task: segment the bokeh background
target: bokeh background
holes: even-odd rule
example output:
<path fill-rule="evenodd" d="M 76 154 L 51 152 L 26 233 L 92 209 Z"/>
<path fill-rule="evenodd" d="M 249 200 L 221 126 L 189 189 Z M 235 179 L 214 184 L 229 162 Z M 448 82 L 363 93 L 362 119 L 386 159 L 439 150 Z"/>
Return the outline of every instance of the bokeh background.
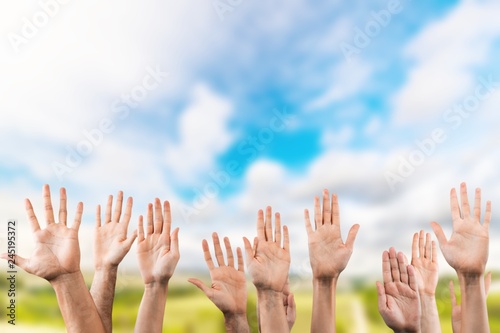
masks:
<path fill-rule="evenodd" d="M 30 197 L 40 215 L 42 211 L 41 188 L 46 182 L 54 189 L 67 187 L 70 210 L 80 201 L 85 203 L 84 221 L 80 233 L 82 268 L 90 284 L 92 277 L 92 238 L 95 206 L 120 190 L 134 198 L 132 232 L 138 217 L 155 197 L 172 202 L 174 225 L 180 227 L 181 256 L 167 306 L 165 327 L 168 332 L 222 332 L 222 317 L 197 289 L 186 282 L 187 277 L 198 276 L 209 282 L 200 243 L 214 231 L 242 247 L 242 236 L 253 237 L 257 210 L 269 205 L 280 212 L 292 235 L 292 290 L 297 293 L 298 317 L 294 332 L 307 332 L 310 320 L 310 277 L 303 209 L 313 207 L 313 198 L 326 188 L 339 195 L 343 235 L 354 222 L 361 225 L 352 258 L 340 281 L 338 332 L 386 332 L 377 311 L 374 281 L 381 278 L 380 261 L 382 251 L 392 245 L 410 255 L 412 234 L 421 229 L 431 232 L 429 221 L 439 221 L 450 235 L 449 190 L 464 181 L 483 190 L 483 198 L 493 201 L 489 270 L 500 271 L 500 228 L 497 201 L 500 196 L 500 152 L 498 148 L 500 117 L 500 3 L 494 0 L 432 1 L 251 1 L 247 0 L 165 1 L 79 1 L 59 0 L 19 1 L 0 0 L 0 226 L 1 252 L 6 252 L 7 219 L 18 219 L 18 253 L 28 257 L 33 244 L 22 201 Z M 18 272 L 17 326 L 7 325 L 4 314 L 0 326 L 1 332 L 64 332 L 55 298 L 47 283 Z M 133 247 L 121 266 L 114 311 L 116 332 L 131 332 L 142 291 Z M 452 272 L 440 255 L 441 282 L 437 296 L 444 330 L 450 332 L 447 282 Z M 500 330 L 500 276 L 495 274 L 489 302 L 492 331 Z M 6 305 L 5 278 L 7 267 L 3 262 L 0 301 Z M 255 294 L 250 284 L 249 319 L 254 322 Z"/>

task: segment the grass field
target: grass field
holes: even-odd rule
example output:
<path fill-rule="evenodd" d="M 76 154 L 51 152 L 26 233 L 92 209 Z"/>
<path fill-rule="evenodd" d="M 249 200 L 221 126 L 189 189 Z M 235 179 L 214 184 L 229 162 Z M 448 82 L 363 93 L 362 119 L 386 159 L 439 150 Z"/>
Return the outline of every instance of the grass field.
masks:
<path fill-rule="evenodd" d="M 63 323 L 53 290 L 45 281 L 35 280 L 22 272 L 18 280 L 16 326 L 8 325 L 4 310 L 0 327 L 0 332 L 28 332 L 32 333 L 53 332 L 65 332 Z M 191 333 L 195 332 L 212 333 L 224 332 L 223 317 L 211 302 L 197 289 L 181 279 L 177 279 L 170 287 L 165 316 L 164 331 L 172 333 Z M 389 332 L 378 313 L 375 286 L 359 285 L 354 291 L 340 290 L 337 297 L 337 333 Z M 139 280 L 128 279 L 126 285 L 118 283 L 114 306 L 113 318 L 114 332 L 132 332 L 137 312 L 142 295 L 142 289 Z M 297 307 L 297 319 L 292 332 L 300 333 L 309 331 L 311 312 L 312 296 L 307 287 L 295 292 Z M 438 286 L 437 301 L 443 329 L 443 333 L 451 333 L 450 315 L 451 308 L 447 286 L 448 279 L 443 279 Z M 488 298 L 491 332 L 500 332 L 500 290 L 492 290 Z M 255 311 L 256 307 L 255 291 L 249 285 L 248 316 L 252 332 L 257 332 Z M 0 294 L 0 304 L 6 304 L 6 292 Z M 5 282 L 1 281 L 0 286 L 4 290 Z"/>

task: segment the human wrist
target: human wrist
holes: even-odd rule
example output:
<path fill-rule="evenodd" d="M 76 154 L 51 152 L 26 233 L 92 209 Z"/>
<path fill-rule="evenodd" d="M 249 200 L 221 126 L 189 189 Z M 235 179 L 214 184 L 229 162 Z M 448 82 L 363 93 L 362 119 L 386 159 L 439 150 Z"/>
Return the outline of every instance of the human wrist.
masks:
<path fill-rule="evenodd" d="M 225 313 L 224 316 L 224 321 L 227 333 L 236 333 L 249 332 L 249 327 L 246 315 L 246 313 Z"/>
<path fill-rule="evenodd" d="M 47 279 L 48 282 L 55 288 L 67 285 L 72 285 L 76 283 L 84 282 L 83 276 L 80 270 L 74 272 L 61 274 L 56 277 L 51 279 Z"/>

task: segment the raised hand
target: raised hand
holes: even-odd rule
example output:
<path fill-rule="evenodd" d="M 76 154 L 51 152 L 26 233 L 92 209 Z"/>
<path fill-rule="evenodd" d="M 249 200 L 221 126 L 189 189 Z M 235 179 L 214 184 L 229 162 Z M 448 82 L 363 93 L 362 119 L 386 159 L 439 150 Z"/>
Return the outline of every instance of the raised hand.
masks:
<path fill-rule="evenodd" d="M 114 212 L 112 213 L 113 196 L 111 194 L 108 198 L 105 214 L 104 223 L 101 222 L 101 206 L 97 205 L 96 216 L 96 222 L 94 244 L 94 264 L 96 269 L 90 292 L 95 303 L 100 316 L 108 333 L 112 332 L 112 312 L 117 276 L 117 272 L 118 266 L 129 251 L 136 237 L 135 230 L 131 235 L 127 236 L 127 231 L 131 216 L 132 206 L 132 198 L 128 197 L 127 204 L 122 218 L 123 192 L 120 191 L 117 196 Z"/>
<path fill-rule="evenodd" d="M 399 252 L 397 255 L 394 248 L 390 248 L 389 252 L 384 251 L 382 259 L 382 267 L 384 284 L 377 281 L 378 303 L 379 311 L 387 326 L 397 332 L 420 332 L 421 311 L 417 284 L 414 266 L 407 265 L 407 261 L 403 253 Z"/>
<path fill-rule="evenodd" d="M 129 251 L 137 235 L 135 230 L 131 235 L 127 236 L 128 225 L 130 221 L 133 201 L 131 197 L 128 197 L 124 214 L 122 217 L 123 192 L 119 191 L 117 196 L 113 215 L 112 210 L 113 195 L 108 197 L 104 219 L 104 223 L 101 222 L 101 206 L 97 205 L 96 216 L 96 222 L 94 248 L 94 259 L 96 269 L 107 269 L 117 267 Z"/>
<path fill-rule="evenodd" d="M 156 283 L 166 284 L 172 276 L 180 257 L 179 251 L 178 238 L 179 228 L 176 228 L 170 235 L 171 223 L 170 203 L 166 200 L 163 205 L 163 214 L 160 200 L 156 197 L 154 207 L 154 214 L 152 204 L 148 204 L 146 232 L 144 231 L 143 220 L 143 216 L 139 216 L 137 253 L 140 271 L 145 285 Z"/>
<path fill-rule="evenodd" d="M 229 239 L 225 237 L 224 242 L 227 258 L 227 264 L 224 257 L 217 232 L 213 233 L 212 236 L 216 261 L 218 266 L 216 267 L 213 261 L 209 248 L 208 241 L 202 240 L 202 246 L 205 260 L 207 264 L 212 282 L 211 287 L 206 286 L 203 282 L 198 279 L 192 278 L 187 280 L 204 292 L 207 297 L 218 307 L 224 315 L 226 328 L 226 332 L 249 332 L 249 327 L 246 316 L 247 300 L 246 282 L 242 252 L 239 246 L 236 250 L 237 256 L 237 267 L 235 264 L 233 253 Z"/>
<path fill-rule="evenodd" d="M 289 333 L 289 324 L 283 303 L 283 293 L 287 285 L 290 262 L 289 236 L 287 227 L 283 225 L 283 238 L 281 231 L 281 222 L 279 213 L 275 213 L 275 229 L 273 234 L 272 221 L 272 212 L 271 207 L 266 207 L 265 221 L 263 211 L 259 209 L 257 223 L 257 236 L 254 240 L 253 247 L 248 239 L 244 237 L 245 250 L 247 261 L 247 267 L 257 291 L 258 299 L 258 307 L 260 330 L 263 333 Z"/>
<path fill-rule="evenodd" d="M 60 188 L 60 201 L 58 217 L 58 222 L 55 221 L 49 186 L 44 184 L 43 191 L 46 225 L 45 229 L 41 229 L 30 200 L 26 199 L 25 203 L 28 216 L 35 240 L 35 248 L 30 258 L 26 259 L 20 256 L 14 258 L 15 264 L 29 273 L 45 279 L 50 282 L 56 294 L 60 310 L 66 325 L 66 330 L 71 333 L 76 332 L 92 332 L 101 333 L 105 332 L 104 327 L 86 285 L 80 270 L 80 251 L 78 239 L 78 231 L 80 226 L 83 209 L 83 203 L 78 203 L 74 220 L 71 227 L 67 227 L 67 200 L 65 188 Z M 7 259 L 7 255 L 3 253 L 2 258 Z"/>
<path fill-rule="evenodd" d="M 258 214 L 257 229 L 257 238 L 254 239 L 253 248 L 246 236 L 244 239 L 248 270 L 257 289 L 266 290 L 272 290 L 278 292 L 282 292 L 288 279 L 288 275 L 290 264 L 289 239 L 287 226 L 283 226 L 283 244 L 282 246 L 281 222 L 279 213 L 275 213 L 275 229 L 273 234 L 272 221 L 272 211 L 271 207 L 267 207 L 266 211 L 265 222 L 263 211 L 259 210 Z"/>
<path fill-rule="evenodd" d="M 147 210 L 147 218 L 146 231 L 144 231 L 143 216 L 139 216 L 138 229 L 138 236 L 137 253 L 139 265 L 139 269 L 145 285 L 145 291 L 140 306 L 135 327 L 135 333 L 158 333 L 162 332 L 165 307 L 168 291 L 168 283 L 174 272 L 180 257 L 179 251 L 178 236 L 179 229 L 177 228 L 170 234 L 171 218 L 170 205 L 168 201 L 163 202 L 163 213 L 160 200 L 156 197 L 153 210 L 153 205 L 149 204 Z"/>
<path fill-rule="evenodd" d="M 337 196 L 333 194 L 330 202 L 328 189 L 323 191 L 323 207 L 321 208 L 319 197 L 315 197 L 314 210 L 315 230 L 312 228 L 309 215 L 309 211 L 305 209 L 305 223 L 308 237 L 309 249 L 309 256 L 314 278 L 319 279 L 326 279 L 337 278 L 347 265 L 352 253 L 355 239 L 359 228 L 358 224 L 352 225 L 345 243 L 343 241 L 341 236 L 339 208 Z"/>
<path fill-rule="evenodd" d="M 471 209 L 468 201 L 466 184 L 462 183 L 460 189 L 461 204 L 459 204 L 455 188 L 451 190 L 450 199 L 453 228 L 453 232 L 450 238 L 447 239 L 440 225 L 436 222 L 432 222 L 432 227 L 438 240 L 442 252 L 449 265 L 455 269 L 458 273 L 482 275 L 484 272 L 488 257 L 489 239 L 489 226 L 491 218 L 491 201 L 487 202 L 483 225 L 481 222 L 481 190 L 476 188 L 473 212 L 471 215 Z"/>
<path fill-rule="evenodd" d="M 304 210 L 305 222 L 308 238 L 310 263 L 313 271 L 313 307 L 311 325 L 311 333 L 324 333 L 335 332 L 336 328 L 336 285 L 340 274 L 346 267 L 353 251 L 354 242 L 359 228 L 358 224 L 352 225 L 345 243 L 344 243 L 341 236 L 339 207 L 337 196 L 333 194 L 330 202 L 329 191 L 323 189 L 322 208 L 318 197 L 314 197 L 314 211 L 315 231 L 312 227 L 308 210 Z"/>
<path fill-rule="evenodd" d="M 441 332 L 441 328 L 437 306 L 435 298 L 435 292 L 438 282 L 438 274 L 437 251 L 435 242 L 431 240 L 431 236 L 428 232 L 426 235 L 422 229 L 419 233 L 415 233 L 413 237 L 412 248 L 412 259 L 411 263 L 414 268 L 419 292 L 422 315 L 421 324 L 421 329 L 423 333 L 429 332 L 436 333 Z"/>
<path fill-rule="evenodd" d="M 55 221 L 53 208 L 51 201 L 50 189 L 48 185 L 43 185 L 43 193 L 46 225 L 45 229 L 41 229 L 32 205 L 29 199 L 24 200 L 29 221 L 35 238 L 35 248 L 30 258 L 26 259 L 20 256 L 15 256 L 15 264 L 24 270 L 29 273 L 48 280 L 49 282 L 63 275 L 78 272 L 80 271 L 80 251 L 78 237 L 78 231 L 80 226 L 83 209 L 83 203 L 78 203 L 74 220 L 71 227 L 67 227 L 66 189 L 60 188 L 60 204 L 58 218 L 58 222 Z M 2 258 L 7 259 L 7 256 L 3 253 Z"/>

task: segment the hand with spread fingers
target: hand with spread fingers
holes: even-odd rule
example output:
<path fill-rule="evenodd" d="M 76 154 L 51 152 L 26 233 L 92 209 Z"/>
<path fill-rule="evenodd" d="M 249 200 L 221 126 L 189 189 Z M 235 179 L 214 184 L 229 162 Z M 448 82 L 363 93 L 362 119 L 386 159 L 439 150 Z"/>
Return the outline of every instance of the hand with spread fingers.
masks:
<path fill-rule="evenodd" d="M 202 240 L 202 246 L 205 260 L 207 264 L 212 282 L 211 287 L 207 287 L 201 280 L 192 278 L 187 280 L 202 290 L 205 294 L 219 309 L 224 314 L 226 330 L 227 332 L 242 333 L 250 331 L 246 315 L 247 311 L 247 296 L 246 283 L 242 253 L 240 247 L 236 248 L 237 260 L 236 268 L 233 253 L 229 239 L 225 236 L 224 241 L 227 259 L 226 263 L 219 239 L 218 234 L 214 232 L 212 236 L 214 247 L 215 256 L 217 263 L 217 268 L 215 265 L 212 258 L 207 240 Z"/>
<path fill-rule="evenodd" d="M 283 237 L 282 237 L 280 213 L 275 213 L 275 229 L 273 233 L 272 220 L 272 211 L 271 207 L 266 207 L 265 221 L 263 211 L 259 209 L 257 223 L 257 236 L 254 240 L 253 247 L 247 238 L 244 238 L 245 249 L 248 271 L 257 290 L 259 315 L 261 328 L 261 333 L 289 333 L 289 328 L 287 318 L 283 304 L 283 291 L 288 280 L 290 261 L 289 236 L 287 227 L 283 225 Z"/>
<path fill-rule="evenodd" d="M 421 332 L 421 310 L 415 268 L 407 263 L 406 258 L 402 252 L 396 253 L 395 248 L 390 248 L 389 252 L 384 251 L 382 259 L 383 276 L 384 284 L 377 281 L 378 305 L 379 311 L 387 326 L 398 333 L 407 332 Z"/>
<path fill-rule="evenodd" d="M 314 204 L 314 216 L 315 228 L 312 227 L 308 210 L 304 210 L 305 222 L 308 238 L 310 261 L 313 273 L 313 307 L 311 325 L 311 332 L 326 333 L 336 331 L 336 286 L 340 274 L 346 267 L 353 251 L 354 242 L 359 228 L 358 224 L 352 225 L 345 243 L 344 243 L 341 236 L 339 207 L 337 196 L 333 194 L 330 201 L 329 193 L 326 189 L 323 191 L 322 208 L 319 197 L 315 197 Z"/>
<path fill-rule="evenodd" d="M 51 199 L 50 189 L 48 185 L 43 186 L 43 195 L 45 210 L 46 228 L 42 229 L 35 214 L 33 207 L 29 199 L 25 201 L 28 216 L 35 240 L 35 248 L 29 260 L 18 255 L 14 258 L 15 264 L 29 273 L 45 279 L 50 282 L 55 291 L 59 306 L 68 332 L 82 332 L 86 331 L 99 332 L 105 332 L 104 328 L 94 303 L 87 288 L 80 269 L 80 252 L 78 236 L 83 210 L 83 203 L 78 203 L 74 220 L 71 227 L 67 227 L 67 197 L 65 188 L 60 188 L 60 205 L 57 223 L 55 219 Z M 6 259 L 10 258 L 6 254 L 2 254 L 2 258 Z"/>
<path fill-rule="evenodd" d="M 152 204 L 148 204 L 146 230 L 144 230 L 143 220 L 143 216 L 139 216 L 137 244 L 137 253 L 139 268 L 145 287 L 144 294 L 140 306 L 135 328 L 135 332 L 154 333 L 158 333 L 162 331 L 165 306 L 168 290 L 168 283 L 174 272 L 180 257 L 179 251 L 178 236 L 179 229 L 177 228 L 170 234 L 171 218 L 170 205 L 168 201 L 163 202 L 163 212 L 160 200 L 157 197 L 154 204 L 154 213 Z"/>
<path fill-rule="evenodd" d="M 478 187 L 475 192 L 474 206 L 472 212 L 468 199 L 466 183 L 462 183 L 460 187 L 460 204 L 455 189 L 451 190 L 450 198 L 453 232 L 451 237 L 447 239 L 440 225 L 434 221 L 431 225 L 438 240 L 443 255 L 448 263 L 457 273 L 460 283 L 461 294 L 466 301 L 462 303 L 461 332 L 489 332 L 489 325 L 486 298 L 484 294 L 484 281 L 483 276 L 488 258 L 489 248 L 489 228 L 491 217 L 491 202 L 487 201 L 483 224 L 481 221 L 481 191 Z"/>
<path fill-rule="evenodd" d="M 100 205 L 97 206 L 96 215 L 96 221 L 94 245 L 94 260 L 95 272 L 94 277 L 90 291 L 107 332 L 112 332 L 112 312 L 117 275 L 118 266 L 129 251 L 136 237 L 136 231 L 127 237 L 127 232 L 132 210 L 132 197 L 128 198 L 124 214 L 122 218 L 123 192 L 120 191 L 117 196 L 114 212 L 112 213 L 113 196 L 111 194 L 108 198 L 105 214 L 104 223 L 101 222 L 101 209 Z"/>
<path fill-rule="evenodd" d="M 435 242 L 431 240 L 431 235 L 422 230 L 418 233 L 414 233 L 412 247 L 412 259 L 411 263 L 414 268 L 418 286 L 422 313 L 421 327 L 422 333 L 437 333 L 441 332 L 440 321 L 435 297 L 435 293 L 439 277 L 439 272 L 437 260 L 437 251 Z"/>

